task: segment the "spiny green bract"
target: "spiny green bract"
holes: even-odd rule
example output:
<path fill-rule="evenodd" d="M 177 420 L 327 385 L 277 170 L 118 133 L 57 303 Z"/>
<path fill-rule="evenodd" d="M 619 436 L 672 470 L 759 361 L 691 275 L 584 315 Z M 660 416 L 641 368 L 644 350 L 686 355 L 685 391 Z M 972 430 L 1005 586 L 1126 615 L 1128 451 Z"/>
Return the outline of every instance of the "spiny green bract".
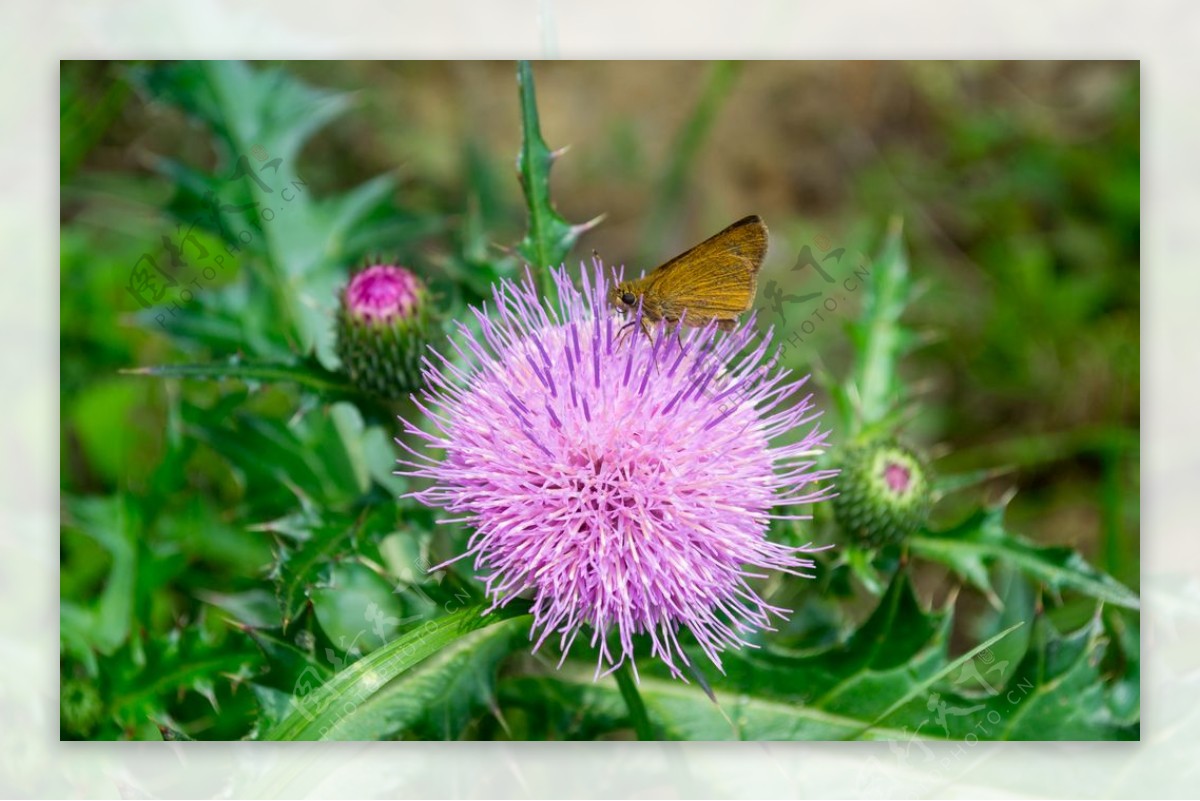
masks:
<path fill-rule="evenodd" d="M 878 439 L 849 445 L 836 459 L 841 472 L 836 482 L 838 494 L 833 501 L 835 517 L 843 532 L 863 545 L 874 547 L 901 542 L 926 521 L 931 503 L 930 483 L 926 467 L 917 455 L 890 439 Z"/>

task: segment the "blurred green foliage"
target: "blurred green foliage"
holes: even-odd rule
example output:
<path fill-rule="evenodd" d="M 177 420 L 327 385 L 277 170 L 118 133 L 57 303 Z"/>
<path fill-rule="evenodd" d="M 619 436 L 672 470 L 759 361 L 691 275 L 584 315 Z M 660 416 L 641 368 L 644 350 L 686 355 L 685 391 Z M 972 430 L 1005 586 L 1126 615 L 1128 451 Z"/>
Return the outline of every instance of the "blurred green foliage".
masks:
<path fill-rule="evenodd" d="M 413 408 L 359 397 L 340 376 L 331 343 L 336 291 L 366 253 L 385 252 L 427 278 L 447 319 L 460 319 L 528 259 L 584 258 L 594 246 L 607 261 L 645 270 L 746 213 L 763 214 L 774 245 L 760 283 L 759 324 L 778 327 L 785 366 L 817 374 L 836 441 L 875 425 L 930 451 L 943 491 L 930 524 L 905 551 L 867 554 L 843 547 L 822 563 L 818 584 L 771 579 L 772 600 L 798 612 L 761 650 L 731 653 L 713 705 L 700 690 L 645 669 L 639 693 L 658 736 L 700 738 L 901 738 L 960 738 L 981 720 L 1003 719 L 992 736 L 1012 739 L 1137 737 L 1139 488 L 1139 86 L 1137 64 L 542 64 L 519 96 L 511 64 L 134 64 L 63 62 L 61 80 L 62 735 L 67 738 L 413 737 L 521 739 L 630 736 L 629 696 L 611 679 L 592 684 L 589 653 L 574 653 L 560 673 L 549 658 L 528 656 L 520 619 L 463 625 L 482 593 L 468 568 L 426 572 L 457 553 L 468 532 L 399 497 L 407 485 L 392 473 L 394 415 Z M 180 282 L 145 309 L 128 289 L 145 254 Z M 805 541 L 838 536 L 820 508 L 815 530 L 782 526 L 774 536 Z M 838 292 L 838 309 L 817 320 L 812 292 Z M 543 133 L 553 143 L 573 145 L 551 176 Z M 796 267 L 806 245 L 831 275 Z M 989 689 L 1025 687 L 1016 705 Z M 163 240 L 178 243 L 185 265 L 175 265 Z M 328 711 L 349 698 L 357 705 L 350 716 Z"/>

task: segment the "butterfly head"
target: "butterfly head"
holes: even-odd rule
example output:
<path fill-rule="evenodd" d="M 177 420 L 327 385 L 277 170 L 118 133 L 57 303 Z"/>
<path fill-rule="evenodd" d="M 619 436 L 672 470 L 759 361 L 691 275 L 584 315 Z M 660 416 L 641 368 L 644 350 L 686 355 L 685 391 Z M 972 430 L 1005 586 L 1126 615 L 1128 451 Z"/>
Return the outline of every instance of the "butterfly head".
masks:
<path fill-rule="evenodd" d="M 641 295 L 633 290 L 632 282 L 620 282 L 609 291 L 608 297 L 610 304 L 625 314 L 631 314 L 636 313 Z"/>

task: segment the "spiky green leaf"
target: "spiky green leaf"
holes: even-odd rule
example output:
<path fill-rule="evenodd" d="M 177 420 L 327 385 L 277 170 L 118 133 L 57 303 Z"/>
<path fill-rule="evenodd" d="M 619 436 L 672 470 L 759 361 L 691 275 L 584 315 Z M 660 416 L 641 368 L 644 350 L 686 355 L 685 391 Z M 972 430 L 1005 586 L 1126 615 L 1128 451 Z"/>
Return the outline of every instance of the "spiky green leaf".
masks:
<path fill-rule="evenodd" d="M 909 538 L 912 555 L 944 563 L 991 598 L 995 598 L 988 570 L 992 564 L 1002 561 L 1018 569 L 1027 576 L 1054 590 L 1070 589 L 1111 604 L 1130 609 L 1140 608 L 1137 595 L 1114 578 L 1092 566 L 1075 549 L 1061 546 L 1040 546 L 1007 531 L 1004 524 L 1004 506 L 1000 505 L 978 510 L 960 524 L 940 532 L 923 531 Z"/>
<path fill-rule="evenodd" d="M 1003 724 L 991 723 L 994 739 L 1114 738 L 1134 734 L 1112 718 L 1105 705 L 1102 677 L 1094 666 L 1106 645 L 1092 624 L 1064 639 L 1039 619 L 1035 641 L 1007 683 L 998 683 L 1004 672 L 990 649 L 1017 627 L 1011 626 L 954 660 L 946 653 L 951 613 L 923 611 L 901 570 L 869 619 L 844 642 L 810 652 L 785 652 L 768 646 L 731 653 L 726 660 L 726 675 L 711 682 L 719 703 L 714 705 L 697 688 L 664 677 L 655 666 L 644 671 L 639 689 L 652 724 L 668 739 L 710 740 L 877 739 L 916 741 L 928 739 L 960 740 L 971 730 L 1002 714 Z M 501 684 L 502 712 L 517 707 L 546 722 L 539 736 L 551 738 L 587 738 L 629 725 L 627 708 L 614 681 L 593 681 L 591 669 L 570 666 L 550 676 L 510 678 Z M 1051 715 L 1048 709 L 1079 702 L 1070 715 Z"/>

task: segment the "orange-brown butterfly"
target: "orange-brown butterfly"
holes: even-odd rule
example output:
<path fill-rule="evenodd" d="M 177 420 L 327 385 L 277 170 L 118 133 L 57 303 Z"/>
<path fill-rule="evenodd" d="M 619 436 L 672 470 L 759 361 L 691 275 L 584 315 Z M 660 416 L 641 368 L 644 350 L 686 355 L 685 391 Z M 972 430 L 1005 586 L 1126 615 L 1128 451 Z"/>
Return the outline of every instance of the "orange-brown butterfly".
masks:
<path fill-rule="evenodd" d="M 636 315 L 640 302 L 644 328 L 663 320 L 672 325 L 682 320 L 685 326 L 701 326 L 715 320 L 718 327 L 726 331 L 733 328 L 739 316 L 751 308 L 756 294 L 758 274 L 768 248 L 768 229 L 756 214 L 738 221 L 701 243 L 668 261 L 642 278 L 620 282 L 609 293 L 609 302 L 628 315 Z"/>

